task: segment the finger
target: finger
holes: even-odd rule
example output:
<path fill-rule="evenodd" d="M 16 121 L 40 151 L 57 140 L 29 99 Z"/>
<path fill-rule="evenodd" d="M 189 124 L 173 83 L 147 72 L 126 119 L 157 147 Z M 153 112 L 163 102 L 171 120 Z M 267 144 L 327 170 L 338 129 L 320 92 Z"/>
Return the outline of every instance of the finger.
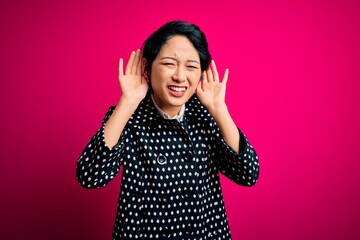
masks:
<path fill-rule="evenodd" d="M 143 63 L 142 58 L 142 54 L 140 51 L 139 58 L 136 70 L 136 75 L 141 75 L 142 71 L 142 61 Z"/>
<path fill-rule="evenodd" d="M 207 71 L 207 78 L 209 83 L 213 82 L 214 81 L 213 76 L 212 68 L 211 65 Z"/>
<path fill-rule="evenodd" d="M 202 92 L 204 90 L 202 88 L 203 80 L 200 80 L 197 86 L 196 90 L 197 94 L 198 92 Z"/>
<path fill-rule="evenodd" d="M 202 88 L 206 85 L 208 84 L 208 70 L 204 71 L 203 70 L 203 75 L 202 79 L 201 83 L 202 82 L 201 84 Z"/>
<path fill-rule="evenodd" d="M 127 75 L 131 73 L 132 66 L 134 61 L 135 55 L 135 51 L 132 51 L 127 64 L 126 67 L 126 69 L 125 74 Z"/>
<path fill-rule="evenodd" d="M 202 74 L 202 79 L 203 81 L 207 81 L 207 71 L 203 71 Z"/>
<path fill-rule="evenodd" d="M 119 77 L 122 76 L 123 76 L 123 60 L 124 59 L 120 58 L 119 63 Z"/>
<path fill-rule="evenodd" d="M 222 83 L 226 85 L 227 83 L 229 73 L 229 69 L 227 68 L 225 71 L 224 76 L 222 80 Z"/>
<path fill-rule="evenodd" d="M 219 82 L 219 76 L 216 65 L 214 60 L 212 60 L 211 65 L 213 76 L 215 82 Z"/>
<path fill-rule="evenodd" d="M 135 53 L 135 56 L 133 64 L 131 70 L 131 74 L 136 74 L 138 65 L 140 60 L 140 51 L 138 48 Z"/>

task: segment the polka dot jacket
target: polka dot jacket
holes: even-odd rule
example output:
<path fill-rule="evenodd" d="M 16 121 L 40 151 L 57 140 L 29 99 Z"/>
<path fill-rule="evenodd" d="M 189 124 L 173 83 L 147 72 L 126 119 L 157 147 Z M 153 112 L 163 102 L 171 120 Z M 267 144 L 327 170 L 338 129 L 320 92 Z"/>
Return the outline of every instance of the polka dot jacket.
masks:
<path fill-rule="evenodd" d="M 240 155 L 225 143 L 214 120 L 194 94 L 187 103 L 183 122 L 161 118 L 148 93 L 129 120 L 122 133 L 117 145 L 110 150 L 104 142 L 104 127 L 115 107 L 111 107 L 107 113 L 100 128 L 91 139 L 77 162 L 77 179 L 84 188 L 98 188 L 107 185 L 118 173 L 122 165 L 122 181 L 116 218 L 113 230 L 112 240 L 129 239 L 183 239 L 190 240 L 231 239 L 219 178 L 219 172 L 238 184 L 245 186 L 252 186 L 257 181 L 259 170 L 258 159 L 255 151 L 244 135 L 240 130 Z"/>

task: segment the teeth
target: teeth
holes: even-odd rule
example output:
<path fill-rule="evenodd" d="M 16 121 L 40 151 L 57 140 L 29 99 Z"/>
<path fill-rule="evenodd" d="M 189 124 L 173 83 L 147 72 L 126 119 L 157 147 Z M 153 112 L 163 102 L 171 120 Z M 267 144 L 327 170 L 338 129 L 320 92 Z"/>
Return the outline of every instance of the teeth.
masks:
<path fill-rule="evenodd" d="M 173 91 L 180 92 L 184 92 L 186 89 L 186 87 L 181 87 L 169 86 L 168 88 Z"/>

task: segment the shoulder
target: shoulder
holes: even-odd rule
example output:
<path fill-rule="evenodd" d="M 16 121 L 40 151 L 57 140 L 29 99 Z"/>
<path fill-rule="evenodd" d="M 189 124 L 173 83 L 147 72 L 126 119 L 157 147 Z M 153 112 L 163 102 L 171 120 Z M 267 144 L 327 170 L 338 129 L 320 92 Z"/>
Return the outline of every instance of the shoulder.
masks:
<path fill-rule="evenodd" d="M 211 116 L 207 109 L 206 108 L 200 101 L 196 95 L 197 94 L 193 94 L 186 104 L 186 112 L 190 115 L 197 117 L 207 118 L 211 118 Z"/>
<path fill-rule="evenodd" d="M 149 91 L 146 96 L 140 103 L 135 111 L 130 118 L 128 122 L 128 125 L 139 126 L 143 126 L 148 124 L 152 122 L 159 117 L 158 111 L 156 109 L 151 99 L 151 95 Z"/>

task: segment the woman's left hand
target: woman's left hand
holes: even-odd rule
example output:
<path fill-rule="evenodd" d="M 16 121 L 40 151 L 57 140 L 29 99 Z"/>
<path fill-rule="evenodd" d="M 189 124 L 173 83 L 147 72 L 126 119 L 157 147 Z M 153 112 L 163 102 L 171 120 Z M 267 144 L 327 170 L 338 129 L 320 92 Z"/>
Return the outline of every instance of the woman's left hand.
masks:
<path fill-rule="evenodd" d="M 197 95 L 200 101 L 208 110 L 212 116 L 215 116 L 218 110 L 222 111 L 226 107 L 225 100 L 226 85 L 228 78 L 229 70 L 227 69 L 225 70 L 224 77 L 220 83 L 218 72 L 214 60 L 212 60 L 209 69 L 203 72 L 202 79 L 199 83 L 197 87 Z"/>

